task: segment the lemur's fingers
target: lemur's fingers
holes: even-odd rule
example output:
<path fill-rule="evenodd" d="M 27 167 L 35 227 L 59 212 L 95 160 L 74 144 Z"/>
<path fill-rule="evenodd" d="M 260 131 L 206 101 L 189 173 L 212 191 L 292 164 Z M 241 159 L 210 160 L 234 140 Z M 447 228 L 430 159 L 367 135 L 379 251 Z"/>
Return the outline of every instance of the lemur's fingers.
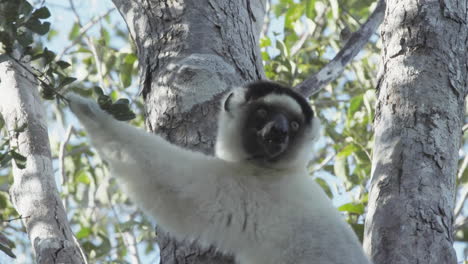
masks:
<path fill-rule="evenodd" d="M 77 117 L 86 127 L 90 125 L 99 125 L 99 123 L 108 120 L 113 120 L 113 117 L 109 115 L 100 109 L 99 105 L 95 102 L 91 100 L 72 93 L 66 96 L 69 101 L 70 109 Z"/>

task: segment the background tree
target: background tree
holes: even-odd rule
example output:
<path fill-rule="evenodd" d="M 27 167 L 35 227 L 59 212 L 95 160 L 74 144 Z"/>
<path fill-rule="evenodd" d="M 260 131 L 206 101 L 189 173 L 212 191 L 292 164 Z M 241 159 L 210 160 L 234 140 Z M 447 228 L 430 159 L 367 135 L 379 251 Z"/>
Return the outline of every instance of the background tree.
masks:
<path fill-rule="evenodd" d="M 71 1 L 67 3 L 47 1 L 52 13 L 52 29 L 46 37 L 36 38 L 31 52 L 37 77 L 47 72 L 47 60 L 54 63 L 64 60 L 73 66 L 64 68 L 62 74 L 77 77 L 78 81 L 64 87 L 88 96 L 96 85 L 101 86 L 108 99 L 116 100 L 121 96 L 132 98 L 138 118 L 131 121 L 136 126 L 143 126 L 142 112 L 147 115 L 146 124 L 148 129 L 162 134 L 175 143 L 211 153 L 217 101 L 224 90 L 246 81 L 266 77 L 299 88 L 306 96 L 323 87 L 321 92 L 314 95 L 311 99 L 324 124 L 324 137 L 314 149 L 316 159 L 311 166 L 311 172 L 345 215 L 358 234 L 362 237 L 373 139 L 372 122 L 374 115 L 377 52 L 379 48 L 378 35 L 373 35 L 369 44 L 362 48 L 382 18 L 383 6 L 377 9 L 375 1 L 284 0 L 260 2 L 255 1 L 118 1 Z M 83 140 L 84 133 L 71 125 L 73 121 L 63 104 L 52 103 L 48 104 L 48 118 L 51 125 L 51 144 L 56 178 L 71 225 L 90 262 L 107 262 L 154 263 L 159 256 L 154 241 L 154 225 L 129 202 L 109 176 L 106 168 Z M 230 259 L 213 257 L 213 251 L 201 251 L 192 245 L 180 244 L 158 232 L 157 236 L 165 263 L 172 263 L 175 257 L 187 263 L 231 263 Z M 22 262 L 30 263 L 33 258 L 26 254 L 30 247 L 18 221 L 4 221 L 0 234 L 0 248 L 12 248 Z M 5 195 L 0 192 L 1 219 L 12 220 L 18 217 Z M 11 171 L 6 168 L 0 171 L 0 188 L 7 191 L 11 182 Z M 457 207 L 460 221 L 464 215 L 463 194 Z M 468 178 L 462 177 L 467 161 L 460 166 L 460 187 Z M 58 86 L 65 77 L 52 73 Z M 8 143 L 1 153 L 9 153 Z M 133 81 L 139 73 L 140 83 Z M 136 93 L 142 92 L 144 103 Z M 2 242 L 9 238 L 13 245 Z M 51 91 L 42 85 L 41 91 Z M 463 239 L 463 233 L 459 231 L 459 239 Z M 462 148 L 461 157 L 466 157 Z"/>
<path fill-rule="evenodd" d="M 366 225 L 365 247 L 376 263 L 402 264 L 411 263 L 456 263 L 456 255 L 452 246 L 454 241 L 453 214 L 457 171 L 459 156 L 457 151 L 460 147 L 465 116 L 465 99 L 468 90 L 467 53 L 468 33 L 466 13 L 468 9 L 466 1 L 448 1 L 441 1 L 387 1 L 387 13 L 382 29 L 382 69 L 377 86 L 378 95 L 375 122 L 375 143 L 371 187 Z"/>

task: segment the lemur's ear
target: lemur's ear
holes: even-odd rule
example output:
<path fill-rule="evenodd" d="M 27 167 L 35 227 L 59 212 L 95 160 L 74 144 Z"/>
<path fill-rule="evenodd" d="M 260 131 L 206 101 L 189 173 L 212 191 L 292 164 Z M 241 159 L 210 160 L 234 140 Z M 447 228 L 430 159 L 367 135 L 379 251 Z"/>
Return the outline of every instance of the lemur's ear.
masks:
<path fill-rule="evenodd" d="M 224 102 L 224 109 L 226 112 L 230 112 L 231 108 L 231 101 L 234 95 L 234 92 L 231 92 L 226 98 Z"/>

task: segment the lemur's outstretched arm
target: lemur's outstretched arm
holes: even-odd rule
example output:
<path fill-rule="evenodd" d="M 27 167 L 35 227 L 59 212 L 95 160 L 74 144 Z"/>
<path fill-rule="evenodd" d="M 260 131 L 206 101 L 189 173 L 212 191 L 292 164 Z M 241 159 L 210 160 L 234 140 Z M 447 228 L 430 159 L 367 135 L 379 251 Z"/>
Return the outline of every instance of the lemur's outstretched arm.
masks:
<path fill-rule="evenodd" d="M 200 207 L 211 201 L 216 201 L 217 170 L 221 161 L 214 158 L 173 145 L 156 135 L 151 134 L 122 122 L 116 120 L 110 115 L 101 110 L 95 102 L 76 95 L 69 95 L 71 111 L 76 115 L 87 131 L 93 144 L 103 159 L 109 163 L 113 176 L 117 177 L 121 186 L 125 189 L 127 194 L 148 213 L 167 229 L 176 229 L 184 227 L 181 231 L 189 235 L 200 229 L 200 225 L 206 225 L 208 220 L 211 216 Z M 176 223 L 178 221 L 185 222 L 191 220 L 191 224 Z M 186 230 L 188 226 L 193 226 L 193 230 Z M 185 214 L 184 218 L 178 217 Z"/>

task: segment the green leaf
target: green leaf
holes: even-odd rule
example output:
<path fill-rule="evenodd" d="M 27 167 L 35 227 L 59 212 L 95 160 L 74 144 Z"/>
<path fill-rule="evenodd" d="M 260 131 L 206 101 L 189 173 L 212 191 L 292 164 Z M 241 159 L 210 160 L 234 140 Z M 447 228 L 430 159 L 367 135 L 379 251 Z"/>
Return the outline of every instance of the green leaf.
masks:
<path fill-rule="evenodd" d="M 112 101 L 110 97 L 105 95 L 100 95 L 102 96 L 99 96 L 97 101 L 101 109 L 107 110 L 108 109 L 112 106 Z"/>
<path fill-rule="evenodd" d="M 17 0 L 17 3 L 21 3 L 20 4 L 18 11 L 19 14 L 23 14 L 24 16 L 28 16 L 32 11 L 33 10 L 33 6 L 27 1 L 19 1 Z M 6 10 L 8 13 L 8 11 L 14 14 L 16 14 L 16 10 Z M 11 1 L 14 2 L 16 1 Z"/>
<path fill-rule="evenodd" d="M 0 168 L 3 168 L 7 166 L 8 165 L 12 158 L 12 156 L 8 154 L 4 154 L 4 155 L 0 157 Z"/>
<path fill-rule="evenodd" d="M 32 13 L 32 18 L 45 19 L 50 17 L 51 15 L 47 7 L 42 7 L 36 10 Z"/>
<path fill-rule="evenodd" d="M 96 94 L 99 96 L 103 96 L 104 94 L 104 93 L 101 87 L 97 86 L 96 85 L 93 89 L 93 90 L 95 93 Z"/>
<path fill-rule="evenodd" d="M 464 184 L 468 183 L 468 169 L 465 169 L 462 174 L 462 176 L 460 180 L 460 183 Z"/>
<path fill-rule="evenodd" d="M 362 94 L 354 97 L 350 100 L 350 105 L 348 111 L 348 118 L 351 118 L 354 114 L 355 113 L 359 110 L 363 102 L 363 96 Z"/>
<path fill-rule="evenodd" d="M 338 207 L 339 212 L 340 211 L 343 211 L 351 213 L 354 213 L 360 215 L 364 213 L 364 210 L 365 208 L 363 204 L 349 203 L 348 203 Z"/>
<path fill-rule="evenodd" d="M 4 48 L 6 52 L 11 52 L 12 47 L 13 45 L 14 39 L 8 33 L 4 31 L 0 31 L 0 43 L 3 44 Z"/>
<path fill-rule="evenodd" d="M 304 5 L 302 4 L 292 4 L 285 14 L 285 27 L 289 29 L 293 29 L 293 23 L 298 20 L 302 15 L 304 12 Z"/>
<path fill-rule="evenodd" d="M 98 235 L 102 242 L 97 248 L 96 251 L 96 258 L 97 258 L 108 255 L 112 247 L 109 239 L 105 234 L 102 233 L 98 234 Z"/>
<path fill-rule="evenodd" d="M 4 195 L 2 194 L 4 193 L 0 193 L 0 209 L 3 209 L 7 207 L 8 203 L 8 198 Z"/>
<path fill-rule="evenodd" d="M 15 161 L 19 161 L 24 162 L 28 159 L 26 157 L 20 154 L 14 150 L 11 150 L 10 153 Z"/>
<path fill-rule="evenodd" d="M 58 31 L 53 29 L 51 29 L 48 34 L 47 37 L 47 41 L 51 41 L 54 37 L 58 36 Z"/>
<path fill-rule="evenodd" d="M 133 119 L 137 117 L 136 116 L 133 112 L 129 111 L 126 112 L 116 113 L 111 114 L 115 117 L 113 118 L 115 118 L 120 121 L 128 121 Z"/>
<path fill-rule="evenodd" d="M 69 37 L 68 35 L 69 40 L 73 40 L 79 36 L 80 30 L 80 25 L 78 23 L 74 23 L 71 30 L 70 29 Z"/>
<path fill-rule="evenodd" d="M 269 47 L 271 44 L 271 39 L 267 37 L 264 37 L 260 39 L 260 47 Z"/>
<path fill-rule="evenodd" d="M 59 61 L 56 62 L 56 63 L 61 69 L 65 69 L 71 66 L 71 64 L 65 61 L 61 60 Z"/>
<path fill-rule="evenodd" d="M 32 32 L 26 31 L 17 35 L 17 39 L 19 44 L 24 47 L 26 47 L 32 44 L 33 42 L 33 37 L 31 33 Z"/>
<path fill-rule="evenodd" d="M 11 149 L 10 154 L 15 161 L 16 166 L 20 169 L 24 169 L 26 166 L 26 157 L 20 154 L 14 150 L 12 150 Z"/>
<path fill-rule="evenodd" d="M 284 57 L 288 57 L 289 56 L 289 52 L 287 47 L 283 41 L 279 40 L 277 40 L 276 43 L 276 48 L 280 50 L 280 54 L 284 56 Z"/>
<path fill-rule="evenodd" d="M 329 198 L 333 198 L 333 194 L 329 185 L 324 179 L 320 178 L 316 178 L 315 180 L 325 192 Z"/>
<path fill-rule="evenodd" d="M 99 41 L 101 45 L 105 46 L 106 44 L 107 46 L 110 41 L 110 37 L 111 39 L 109 32 L 103 27 L 101 27 L 100 30 L 101 36 Z"/>
<path fill-rule="evenodd" d="M 134 64 L 137 60 L 137 56 L 136 55 L 131 53 L 132 54 L 127 54 L 124 58 L 123 62 L 120 67 L 120 75 L 119 75 L 124 88 L 126 88 L 130 86 L 132 81 L 132 73 Z"/>
<path fill-rule="evenodd" d="M 362 244 L 363 241 L 364 235 L 364 224 L 362 224 L 350 223 L 351 226 L 354 231 L 358 237 Z"/>
<path fill-rule="evenodd" d="M 370 89 L 366 91 L 363 96 L 363 102 L 365 107 L 367 111 L 369 120 L 372 120 L 373 118 L 373 112 L 376 99 L 375 92 L 375 90 L 374 89 Z"/>
<path fill-rule="evenodd" d="M 337 157 L 346 157 L 359 150 L 360 148 L 354 144 L 349 144 L 340 151 L 337 155 Z"/>
<path fill-rule="evenodd" d="M 51 100 L 55 99 L 56 92 L 55 91 L 52 87 L 48 86 L 49 85 L 42 84 L 41 87 L 42 88 L 40 92 L 42 98 L 46 100 Z"/>
<path fill-rule="evenodd" d="M 121 64 L 119 78 L 120 76 L 120 79 L 124 88 L 126 88 L 130 86 L 132 82 L 132 73 L 133 65 L 124 63 L 125 64 Z"/>
<path fill-rule="evenodd" d="M 78 183 L 82 183 L 88 185 L 91 183 L 90 179 L 86 171 L 82 170 L 78 173 L 78 174 L 76 178 L 76 182 Z"/>
<path fill-rule="evenodd" d="M 337 156 L 335 157 L 334 166 L 334 173 L 337 177 L 341 179 L 346 183 L 348 183 L 349 182 L 348 177 L 349 174 L 347 166 L 347 157 Z"/>
<path fill-rule="evenodd" d="M 71 77 L 65 77 L 61 82 L 59 86 L 59 87 L 63 87 L 70 84 L 74 82 L 77 78 Z"/>
<path fill-rule="evenodd" d="M 1 243 L 0 244 L 0 251 L 4 252 L 7 255 L 12 258 L 16 258 L 16 256 L 13 252 L 11 248 Z"/>
<path fill-rule="evenodd" d="M 128 105 L 130 102 L 128 99 L 124 98 L 121 98 L 117 100 L 114 104 L 124 104 Z"/>
<path fill-rule="evenodd" d="M 50 22 L 46 22 L 42 23 L 37 19 L 34 18 L 30 19 L 26 22 L 25 26 L 33 32 L 38 34 L 40 35 L 44 35 L 49 31 L 50 27 Z"/>
<path fill-rule="evenodd" d="M 47 49 L 47 47 L 45 47 L 42 56 L 43 56 L 45 60 L 44 63 L 47 64 L 48 64 L 54 60 L 56 55 L 55 53 Z"/>
<path fill-rule="evenodd" d="M 468 228 L 466 227 L 464 228 L 463 228 L 457 231 L 455 237 L 457 241 L 459 241 L 468 242 Z"/>
<path fill-rule="evenodd" d="M 314 19 L 316 15 L 315 8 L 315 4 L 316 0 L 307 0 L 305 9 L 305 13 L 306 17 L 311 18 L 309 19 Z"/>
<path fill-rule="evenodd" d="M 133 112 L 127 112 L 125 113 L 112 115 L 118 120 L 121 121 L 128 121 L 133 119 L 137 117 L 136 116 Z"/>
<path fill-rule="evenodd" d="M 81 239 L 89 237 L 92 233 L 92 229 L 89 227 L 84 227 L 80 229 L 76 234 L 77 239 Z"/>

